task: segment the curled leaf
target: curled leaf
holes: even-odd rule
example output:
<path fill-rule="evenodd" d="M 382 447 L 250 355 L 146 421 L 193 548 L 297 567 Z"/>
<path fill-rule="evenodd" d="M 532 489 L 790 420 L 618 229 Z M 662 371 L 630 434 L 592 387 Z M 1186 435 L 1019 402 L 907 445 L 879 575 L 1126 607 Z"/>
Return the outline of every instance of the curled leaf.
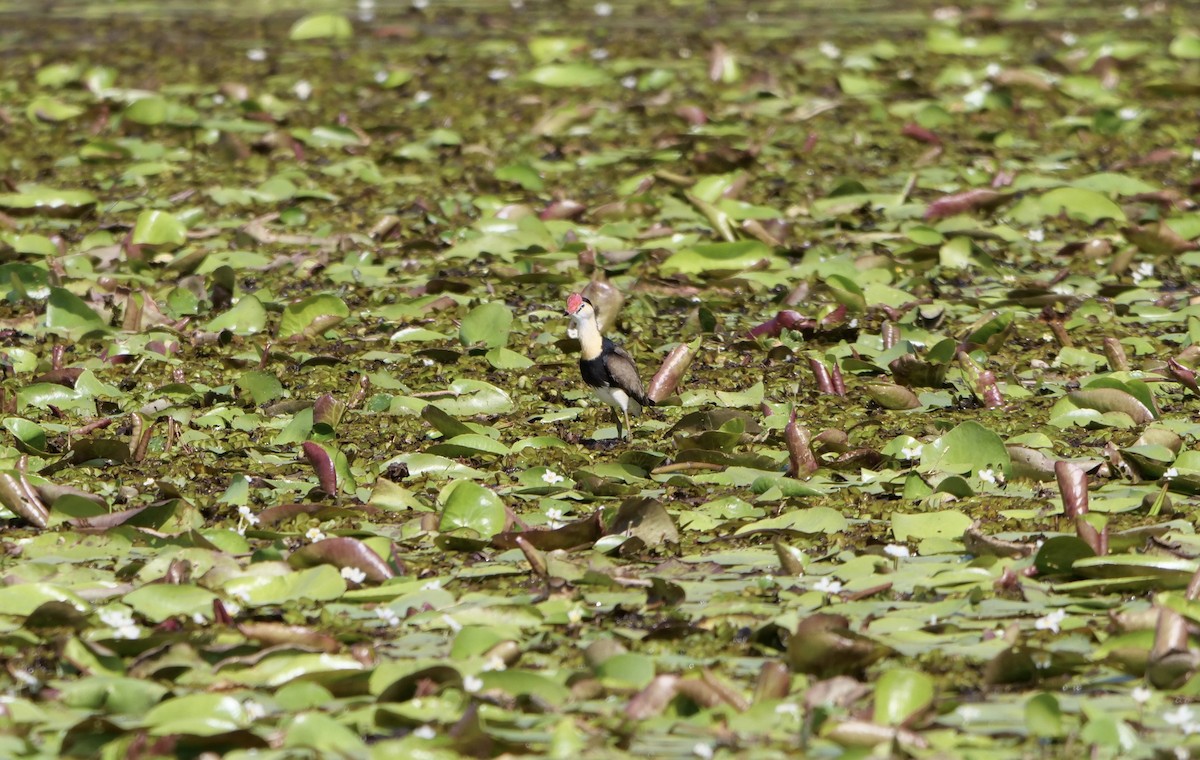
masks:
<path fill-rule="evenodd" d="M 302 569 L 327 564 L 340 568 L 353 568 L 363 572 L 367 580 L 374 582 L 382 582 L 395 576 L 393 571 L 377 553 L 360 540 L 347 537 L 331 537 L 307 545 L 293 552 L 288 559 L 289 564 L 296 569 Z"/>
<path fill-rule="evenodd" d="M 893 410 L 915 409 L 921 406 L 920 402 L 915 393 L 907 388 L 890 382 L 875 380 L 865 384 L 864 389 L 868 396 L 883 408 Z"/>
<path fill-rule="evenodd" d="M 332 636 L 321 633 L 305 626 L 291 625 L 276 622 L 256 621 L 239 624 L 237 628 L 245 637 L 262 643 L 267 646 L 290 646 L 333 653 L 339 650 L 340 646 L 337 640 Z"/>
<path fill-rule="evenodd" d="M 339 423 L 346 409 L 346 405 L 331 394 L 327 393 L 319 397 L 313 405 L 313 428 L 319 432 L 327 434 L 332 433 Z"/>
<path fill-rule="evenodd" d="M 811 447 L 810 435 L 807 429 L 797 424 L 795 410 L 793 410 L 790 421 L 785 428 L 785 438 L 789 454 L 789 476 L 803 479 L 812 474 L 819 466 Z"/>
<path fill-rule="evenodd" d="M 1088 480 L 1086 472 L 1079 466 L 1066 461 L 1057 461 L 1055 465 L 1055 472 L 1066 516 L 1071 518 L 1088 513 Z"/>
<path fill-rule="evenodd" d="M 676 696 L 680 677 L 673 675 L 658 675 L 651 682 L 630 700 L 625 710 L 625 716 L 633 720 L 644 720 L 661 714 Z"/>
<path fill-rule="evenodd" d="M 778 661 L 768 660 L 763 663 L 755 687 L 753 699 L 754 704 L 766 701 L 771 701 L 786 698 L 790 691 L 791 681 L 790 674 L 786 665 Z"/>
<path fill-rule="evenodd" d="M 333 460 L 328 451 L 317 442 L 307 441 L 301 444 L 305 457 L 316 472 L 321 489 L 329 495 L 337 495 L 337 475 Z"/>
<path fill-rule="evenodd" d="M 679 383 L 687 371 L 692 361 L 698 341 L 691 344 L 679 344 L 670 352 L 650 382 L 648 387 L 647 396 L 655 402 L 660 402 L 674 394 Z"/>
<path fill-rule="evenodd" d="M 974 189 L 960 193 L 945 196 L 929 204 L 923 217 L 925 221 L 935 221 L 948 217 L 977 210 L 991 210 L 1001 205 L 1011 198 L 1012 194 L 999 192 L 988 189 Z"/>
<path fill-rule="evenodd" d="M 48 510 L 22 473 L 14 471 L 0 472 L 0 504 L 39 529 L 45 529 L 48 525 L 49 515 Z"/>
<path fill-rule="evenodd" d="M 793 671 L 825 677 L 860 673 L 873 663 L 889 654 L 889 648 L 849 630 L 849 620 L 842 616 L 823 613 L 817 613 L 802 620 L 788 640 L 787 661 Z"/>
<path fill-rule="evenodd" d="M 1131 394 L 1116 388 L 1089 388 L 1069 393 L 1067 398 L 1078 407 L 1097 410 L 1103 413 L 1114 412 L 1122 412 L 1128 415 L 1136 425 L 1150 422 L 1154 419 L 1155 415 L 1148 407 Z"/>
<path fill-rule="evenodd" d="M 605 280 L 595 279 L 588 283 L 580 293 L 593 304 L 602 332 L 607 333 L 615 328 L 619 314 L 625 302 L 625 298 L 622 292 L 615 286 Z"/>

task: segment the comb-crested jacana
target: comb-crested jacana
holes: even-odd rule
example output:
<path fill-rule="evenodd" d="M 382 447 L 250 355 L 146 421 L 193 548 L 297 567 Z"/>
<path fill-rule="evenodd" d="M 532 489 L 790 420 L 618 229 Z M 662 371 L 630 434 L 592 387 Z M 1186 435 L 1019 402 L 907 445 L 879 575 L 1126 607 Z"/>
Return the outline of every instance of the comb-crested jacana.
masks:
<path fill-rule="evenodd" d="M 578 293 L 572 293 L 567 300 L 567 312 L 575 322 L 581 347 L 579 365 L 584 382 L 592 388 L 597 398 L 612 406 L 618 429 L 618 437 L 621 436 L 622 416 L 627 437 L 632 441 L 632 431 L 629 420 L 630 413 L 639 414 L 642 406 L 653 406 L 654 402 L 646 394 L 631 355 L 602 334 L 594 307 L 590 301 Z"/>

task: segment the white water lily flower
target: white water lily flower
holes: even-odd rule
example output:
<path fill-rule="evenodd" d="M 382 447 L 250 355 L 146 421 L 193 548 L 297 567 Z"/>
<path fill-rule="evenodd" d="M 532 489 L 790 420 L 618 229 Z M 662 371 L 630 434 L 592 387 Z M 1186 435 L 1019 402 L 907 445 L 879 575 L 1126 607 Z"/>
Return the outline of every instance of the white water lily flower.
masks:
<path fill-rule="evenodd" d="M 305 535 L 307 540 L 314 543 L 325 539 L 326 535 L 317 527 L 313 527 L 308 530 Z"/>
<path fill-rule="evenodd" d="M 366 573 L 362 569 L 351 566 L 341 567 L 340 574 L 344 579 L 353 583 L 360 584 L 366 579 Z"/>
<path fill-rule="evenodd" d="M 836 594 L 840 592 L 843 584 L 830 576 L 824 576 L 817 581 L 813 586 L 813 590 L 829 594 Z"/>
<path fill-rule="evenodd" d="M 901 545 L 890 545 L 885 546 L 883 550 L 885 554 L 898 559 L 911 557 L 911 553 L 908 547 Z"/>
<path fill-rule="evenodd" d="M 564 481 L 565 480 L 564 476 L 558 474 L 552 470 L 548 469 L 542 476 L 542 480 L 549 485 L 555 485 Z"/>
<path fill-rule="evenodd" d="M 1134 701 L 1140 705 L 1143 705 L 1148 702 L 1152 695 L 1152 691 L 1148 687 L 1142 686 L 1132 689 L 1131 696 Z"/>
<path fill-rule="evenodd" d="M 1049 630 L 1054 633 L 1059 633 L 1061 624 L 1066 619 L 1066 611 L 1060 608 L 1055 610 L 1044 616 L 1039 618 L 1035 622 L 1035 629 L 1040 630 Z"/>
<path fill-rule="evenodd" d="M 399 622 L 399 617 L 397 613 L 389 607 L 382 606 L 375 608 L 375 615 L 382 620 L 387 626 L 396 626 Z"/>
<path fill-rule="evenodd" d="M 1187 705 L 1179 705 L 1177 709 L 1163 714 L 1163 720 L 1169 725 L 1179 727 L 1184 727 L 1194 722 L 1195 714 L 1193 710 Z"/>
<path fill-rule="evenodd" d="M 139 637 L 140 631 L 130 612 L 121 609 L 109 608 L 99 611 L 100 620 L 106 626 L 113 629 L 113 637 L 119 639 L 135 639 Z"/>

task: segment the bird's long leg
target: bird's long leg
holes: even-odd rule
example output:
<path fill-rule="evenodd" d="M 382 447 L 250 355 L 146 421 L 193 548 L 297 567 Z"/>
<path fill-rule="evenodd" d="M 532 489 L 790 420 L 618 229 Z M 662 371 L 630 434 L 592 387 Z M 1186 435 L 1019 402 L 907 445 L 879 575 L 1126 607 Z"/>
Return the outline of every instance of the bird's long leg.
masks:
<path fill-rule="evenodd" d="M 622 411 L 624 416 L 624 421 L 628 440 L 632 443 L 632 428 L 630 424 L 629 417 L 628 409 L 623 407 Z"/>
<path fill-rule="evenodd" d="M 618 440 L 623 437 L 622 430 L 622 419 L 617 407 L 614 405 L 613 410 L 615 423 L 617 430 L 617 436 Z"/>

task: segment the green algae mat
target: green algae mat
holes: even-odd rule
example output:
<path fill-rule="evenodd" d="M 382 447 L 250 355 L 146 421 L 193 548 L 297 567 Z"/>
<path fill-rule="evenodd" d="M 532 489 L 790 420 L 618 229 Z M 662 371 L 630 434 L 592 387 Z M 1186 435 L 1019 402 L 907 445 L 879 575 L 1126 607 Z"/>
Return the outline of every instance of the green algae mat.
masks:
<path fill-rule="evenodd" d="M 0 756 L 13 758 L 890 757 L 937 758 L 1188 757 L 1200 744 L 1200 540 L 1195 531 L 1200 485 L 1200 24 L 1184 3 L 853 4 L 588 2 L 235 4 L 8 3 L 0 7 Z M 583 290 L 597 306 L 608 334 L 628 349 L 658 404 L 636 420 L 628 444 L 580 378 L 565 298 Z"/>

